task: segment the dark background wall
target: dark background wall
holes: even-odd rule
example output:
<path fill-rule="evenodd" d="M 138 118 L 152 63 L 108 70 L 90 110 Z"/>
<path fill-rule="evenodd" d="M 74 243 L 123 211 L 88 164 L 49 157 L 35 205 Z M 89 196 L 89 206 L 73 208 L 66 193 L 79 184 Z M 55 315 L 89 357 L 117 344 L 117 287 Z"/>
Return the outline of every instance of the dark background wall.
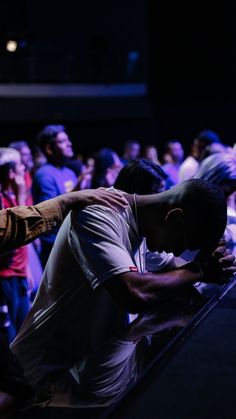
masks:
<path fill-rule="evenodd" d="M 199 130 L 209 128 L 217 131 L 226 143 L 233 144 L 236 137 L 234 120 L 236 92 L 235 79 L 236 32 L 235 28 L 236 12 L 234 4 L 227 2 L 221 4 L 201 2 L 185 5 L 179 2 L 162 2 L 151 0 L 90 1 L 82 2 L 68 0 L 60 4 L 54 0 L 37 2 L 9 0 L 2 0 L 0 4 L 0 83 L 10 86 L 14 83 L 24 84 L 59 83 L 69 84 L 74 83 L 110 84 L 115 83 L 141 83 L 147 86 L 147 95 L 138 97 L 62 98 L 7 98 L 0 92 L 0 129 L 1 143 L 6 143 L 13 138 L 27 138 L 33 143 L 37 132 L 45 123 L 58 122 L 66 124 L 78 150 L 86 152 L 108 144 L 120 151 L 122 142 L 134 136 L 144 143 L 156 143 L 161 150 L 165 140 L 175 137 L 182 139 L 187 151 L 192 140 Z M 27 44 L 14 55 L 4 52 L 5 41 L 10 35 L 24 39 Z"/>
<path fill-rule="evenodd" d="M 2 53 L 4 53 L 4 40 L 13 36 L 26 40 L 26 45 L 14 54 L 6 54 L 0 62 L 6 65 L 5 73 L 3 66 L 0 73 L 2 80 L 14 82 L 41 82 L 115 83 L 141 81 L 147 80 L 148 9 L 146 0 L 124 0 L 116 1 L 102 0 L 98 1 L 90 0 L 84 2 L 73 0 L 62 2 L 43 0 L 39 2 L 26 0 L 1 0 L 0 5 L 0 29 L 2 44 Z M 12 68 L 13 59 L 16 67 Z M 135 68 L 131 68 L 132 62 Z"/>
<path fill-rule="evenodd" d="M 196 3 L 188 2 L 156 2 L 151 2 L 150 25 L 151 64 L 150 69 L 150 92 L 154 105 L 159 126 L 159 134 L 161 138 L 165 139 L 171 136 L 183 137 L 188 142 L 200 129 L 209 128 L 218 131 L 225 142 L 233 143 L 235 136 L 234 121 L 232 117 L 235 99 L 235 95 L 233 91 L 233 82 L 235 75 L 232 66 L 234 53 L 233 48 L 234 42 L 232 34 L 236 26 L 231 24 L 235 21 L 235 15 L 231 2 L 217 3 L 200 1 Z"/>

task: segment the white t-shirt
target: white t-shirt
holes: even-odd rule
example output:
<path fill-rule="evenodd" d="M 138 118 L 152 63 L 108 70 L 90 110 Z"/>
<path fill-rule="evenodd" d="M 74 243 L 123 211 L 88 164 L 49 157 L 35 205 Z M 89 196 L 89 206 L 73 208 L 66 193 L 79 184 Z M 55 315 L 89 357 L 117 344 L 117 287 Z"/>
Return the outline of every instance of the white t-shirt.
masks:
<path fill-rule="evenodd" d="M 180 183 L 189 179 L 193 178 L 196 174 L 199 168 L 199 164 L 197 160 L 194 157 L 190 156 L 188 156 L 180 166 L 179 171 L 179 181 Z"/>
<path fill-rule="evenodd" d="M 99 346 L 106 338 L 115 335 L 120 326 L 124 324 L 127 314 L 115 302 L 104 288 L 99 286 L 111 278 L 123 273 L 136 269 L 140 270 L 139 261 L 141 253 L 141 263 L 144 267 L 144 253 L 142 240 L 139 236 L 131 207 L 121 211 L 98 205 L 92 205 L 78 212 L 71 212 L 66 218 L 58 234 L 43 275 L 42 282 L 33 305 L 21 329 L 12 345 L 13 352 L 19 357 L 29 381 L 36 386 L 43 377 L 56 371 L 70 367 L 75 362 L 85 364 L 86 360 L 86 354 L 96 351 Z M 169 263 L 173 256 L 164 253 L 156 255 L 156 263 L 154 254 L 149 254 L 149 271 L 155 271 Z M 138 250 L 140 246 L 140 255 Z"/>

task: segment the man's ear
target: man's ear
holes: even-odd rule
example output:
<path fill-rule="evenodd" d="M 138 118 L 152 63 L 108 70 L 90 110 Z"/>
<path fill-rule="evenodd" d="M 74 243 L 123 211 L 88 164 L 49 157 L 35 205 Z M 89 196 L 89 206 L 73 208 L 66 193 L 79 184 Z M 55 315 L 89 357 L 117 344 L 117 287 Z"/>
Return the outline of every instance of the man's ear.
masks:
<path fill-rule="evenodd" d="M 52 145 L 50 144 L 46 144 L 45 147 L 45 154 L 51 156 L 53 153 Z"/>
<path fill-rule="evenodd" d="M 170 222 L 175 220 L 176 221 L 181 221 L 183 220 L 184 212 L 181 208 L 175 208 L 169 211 L 168 212 L 165 217 L 165 222 Z"/>

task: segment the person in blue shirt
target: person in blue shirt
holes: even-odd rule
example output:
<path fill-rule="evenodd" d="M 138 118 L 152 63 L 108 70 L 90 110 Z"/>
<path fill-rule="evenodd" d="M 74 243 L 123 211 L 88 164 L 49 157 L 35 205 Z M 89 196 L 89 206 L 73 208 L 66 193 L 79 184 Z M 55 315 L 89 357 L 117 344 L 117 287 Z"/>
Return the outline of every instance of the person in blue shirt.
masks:
<path fill-rule="evenodd" d="M 45 155 L 47 159 L 47 163 L 38 169 L 35 175 L 33 183 L 33 192 L 35 204 L 47 200 L 67 192 L 71 192 L 75 187 L 77 183 L 77 178 L 74 172 L 66 166 L 68 160 L 73 157 L 73 151 L 72 144 L 67 134 L 63 125 L 46 125 L 38 135 L 38 144 L 41 150 Z M 45 266 L 53 244 L 56 237 L 57 231 L 56 229 L 41 236 L 41 259 L 43 266 Z"/>

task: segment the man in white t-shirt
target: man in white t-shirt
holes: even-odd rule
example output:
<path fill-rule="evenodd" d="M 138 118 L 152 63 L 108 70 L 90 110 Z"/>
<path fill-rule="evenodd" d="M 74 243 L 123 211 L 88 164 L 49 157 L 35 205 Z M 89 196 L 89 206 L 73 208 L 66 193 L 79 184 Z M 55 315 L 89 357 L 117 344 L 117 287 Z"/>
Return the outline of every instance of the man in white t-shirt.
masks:
<path fill-rule="evenodd" d="M 200 280 L 224 281 L 226 276 L 235 272 L 234 257 L 225 252 L 225 248 L 221 246 L 209 257 L 207 264 L 200 259 L 177 269 L 173 255 L 165 254 L 172 251 L 177 257 L 186 249 L 204 249 L 212 252 L 224 232 L 226 221 L 226 205 L 223 197 L 217 189 L 200 180 L 191 180 L 160 194 L 140 196 L 125 195 L 131 206 L 123 210 L 115 210 L 98 205 L 94 205 L 68 215 L 59 232 L 44 273 L 42 283 L 32 308 L 12 346 L 12 350 L 20 359 L 27 377 L 34 387 L 42 386 L 44 382 L 76 363 L 78 371 L 86 366 L 86 357 L 97 349 L 104 339 L 115 335 L 121 325 L 126 321 L 128 312 L 135 313 L 140 312 L 149 305 L 176 292 L 177 288 L 191 285 Z M 147 247 L 152 252 L 158 251 L 163 253 L 149 254 L 146 269 L 144 262 L 146 253 L 142 239 L 146 237 Z"/>
<path fill-rule="evenodd" d="M 202 130 L 197 136 L 194 140 L 192 146 L 192 154 L 185 159 L 181 165 L 179 169 L 179 183 L 195 177 L 196 174 L 199 168 L 200 163 L 208 156 L 215 153 L 224 152 L 225 147 L 221 143 L 221 141 L 217 133 L 210 130 Z"/>

